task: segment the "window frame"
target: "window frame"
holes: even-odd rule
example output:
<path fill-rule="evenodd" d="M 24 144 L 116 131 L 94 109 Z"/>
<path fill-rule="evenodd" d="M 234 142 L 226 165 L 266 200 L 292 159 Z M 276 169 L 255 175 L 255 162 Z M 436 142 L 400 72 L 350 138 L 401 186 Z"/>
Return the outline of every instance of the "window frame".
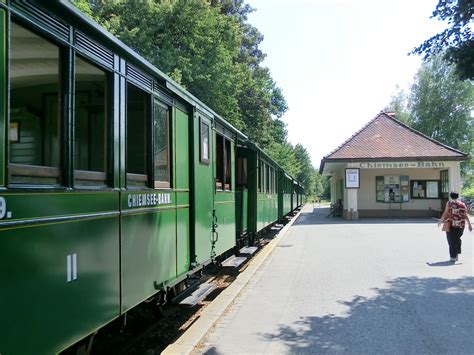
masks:
<path fill-rule="evenodd" d="M 440 190 L 439 192 L 440 198 L 447 199 L 449 198 L 449 171 L 447 170 L 443 170 L 441 171 L 440 172 Z"/>
<path fill-rule="evenodd" d="M 410 180 L 410 198 L 418 200 L 428 200 L 439 199 L 441 198 L 440 187 L 440 180 L 432 179 L 418 179 L 414 180 Z M 428 197 L 427 184 L 430 182 L 436 182 L 437 184 L 437 190 L 438 194 L 437 197 Z M 423 197 L 415 196 L 414 195 L 413 187 L 415 182 L 420 184 L 422 187 L 423 192 L 424 190 L 424 196 Z"/>
<path fill-rule="evenodd" d="M 211 133 L 211 128 L 210 123 L 206 122 L 201 116 L 199 119 L 199 143 L 200 147 L 199 151 L 200 153 L 199 158 L 199 162 L 204 165 L 208 165 L 210 164 L 211 154 L 211 142 L 210 138 L 211 136 L 210 131 Z M 205 157 L 205 149 L 203 137 L 204 130 L 203 127 L 206 127 L 207 131 L 207 157 Z"/>
<path fill-rule="evenodd" d="M 152 148 L 153 170 L 153 185 L 155 189 L 168 189 L 172 187 L 172 159 L 170 139 L 172 130 L 171 123 L 172 111 L 171 107 L 160 100 L 156 97 L 153 97 L 153 106 L 152 121 L 153 119 L 152 145 L 151 150 Z M 154 127 L 155 113 L 155 105 L 160 106 L 166 109 L 166 131 L 167 139 L 166 137 L 167 151 L 167 181 L 157 180 L 155 173 L 155 141 L 156 139 Z"/>
<path fill-rule="evenodd" d="M 105 157 L 105 172 L 77 169 L 75 167 L 75 145 L 74 143 L 72 146 L 74 158 L 74 163 L 72 167 L 73 173 L 73 186 L 78 188 L 85 189 L 103 188 L 110 187 L 111 182 L 109 177 L 114 174 L 110 174 L 112 167 L 110 163 L 111 157 L 114 154 L 111 151 L 111 135 L 113 131 L 112 113 L 114 96 L 113 95 L 113 74 L 110 69 L 102 65 L 98 62 L 92 60 L 80 52 L 75 51 L 73 56 L 74 60 L 73 95 L 75 101 L 77 97 L 76 82 L 76 59 L 79 58 L 83 61 L 103 71 L 105 75 L 105 90 L 104 94 L 105 102 L 104 123 L 105 127 L 105 147 L 104 151 Z M 101 181 L 102 185 L 96 185 L 78 184 L 76 180 L 95 181 Z M 74 125 L 73 140 L 75 143 L 76 139 L 75 133 L 76 121 L 76 113 L 77 109 L 76 104 L 74 100 L 74 114 L 72 120 Z"/>
<path fill-rule="evenodd" d="M 232 163 L 232 141 L 224 136 L 223 135 L 224 163 L 224 180 L 223 184 L 224 188 L 224 191 L 232 191 L 232 172 L 233 168 Z"/>
<path fill-rule="evenodd" d="M 248 188 L 248 181 L 247 170 L 248 166 L 247 160 L 248 162 L 247 154 L 243 153 L 241 149 L 237 149 L 236 163 L 235 184 L 236 188 L 244 189 Z"/>
<path fill-rule="evenodd" d="M 125 147 L 125 177 L 127 189 L 139 189 L 150 188 L 151 184 L 152 168 L 152 158 L 153 151 L 151 142 L 153 142 L 153 134 L 151 131 L 151 123 L 153 112 L 153 108 L 154 96 L 149 92 L 139 86 L 132 81 L 127 80 L 126 83 L 125 107 L 126 117 L 126 125 L 127 129 L 125 134 L 126 138 Z M 145 174 L 141 174 L 128 172 L 128 164 L 129 160 L 128 153 L 129 138 L 128 133 L 128 108 L 129 86 L 131 86 L 135 89 L 143 93 L 145 98 L 144 106 L 146 109 L 144 117 L 144 125 L 145 129 L 144 136 L 146 140 L 144 143 L 144 162 Z M 130 185 L 128 181 L 135 182 L 144 182 L 144 185 Z"/>
<path fill-rule="evenodd" d="M 65 126 L 68 122 L 68 118 L 65 112 L 67 100 L 64 100 L 64 95 L 69 93 L 67 89 L 67 84 L 70 74 L 68 73 L 64 74 L 64 68 L 67 64 L 69 47 L 47 32 L 30 24 L 17 16 L 12 16 L 10 20 L 10 30 L 8 33 L 8 57 L 6 81 L 7 81 L 7 110 L 5 140 L 7 151 L 6 157 L 7 177 L 7 185 L 12 188 L 26 188 L 30 187 L 53 188 L 64 188 L 68 186 L 67 176 L 68 172 L 65 171 L 65 161 L 64 144 L 66 131 Z M 11 48 L 12 36 L 11 25 L 12 23 L 31 33 L 54 46 L 58 49 L 57 97 L 58 121 L 58 130 L 57 134 L 58 138 L 58 165 L 54 166 L 12 163 L 10 154 L 11 150 L 9 136 L 10 138 L 10 125 L 13 121 L 18 123 L 18 129 L 21 127 L 21 122 L 17 118 L 12 119 L 11 92 L 11 58 L 12 52 Z M 33 181 L 29 182 L 15 181 L 14 176 L 24 177 L 33 179 L 38 178 L 51 178 L 56 179 L 56 182 L 43 182 Z M 41 100 L 44 107 L 46 96 L 51 95 L 50 91 L 42 94 Z M 18 130 L 18 141 L 15 143 L 21 143 L 20 130 Z M 45 143 L 42 139 L 41 144 L 44 148 Z"/>
<path fill-rule="evenodd" d="M 232 163 L 232 140 L 223 134 L 215 131 L 215 175 L 214 179 L 216 192 L 231 192 L 234 190 L 232 184 L 232 174 L 234 170 Z M 222 177 L 222 181 L 218 181 L 218 177 Z M 222 141 L 222 144 L 218 143 L 218 139 Z M 229 174 L 227 174 L 227 166 L 229 169 Z M 218 149 L 220 145 L 221 150 L 219 153 Z M 217 161 L 221 158 L 220 162 Z"/>

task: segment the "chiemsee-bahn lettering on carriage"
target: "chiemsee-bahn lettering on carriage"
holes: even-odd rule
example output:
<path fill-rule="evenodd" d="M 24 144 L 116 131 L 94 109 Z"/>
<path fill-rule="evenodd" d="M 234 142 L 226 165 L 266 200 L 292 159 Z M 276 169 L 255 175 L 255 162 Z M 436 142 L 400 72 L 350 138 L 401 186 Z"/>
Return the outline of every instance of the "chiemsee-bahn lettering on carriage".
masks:
<path fill-rule="evenodd" d="M 171 198 L 171 193 L 141 193 L 137 194 L 132 194 L 128 195 L 128 208 L 137 207 L 144 207 L 155 206 L 172 203 Z"/>

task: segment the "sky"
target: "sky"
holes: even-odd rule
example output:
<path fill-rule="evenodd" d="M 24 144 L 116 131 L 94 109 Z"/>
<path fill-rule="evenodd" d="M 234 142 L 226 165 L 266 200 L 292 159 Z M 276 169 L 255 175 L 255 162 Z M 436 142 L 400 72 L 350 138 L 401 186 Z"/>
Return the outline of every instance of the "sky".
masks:
<path fill-rule="evenodd" d="M 319 167 L 320 161 L 359 130 L 389 104 L 391 96 L 395 93 L 397 87 L 407 90 L 421 64 L 421 57 L 406 55 L 414 48 L 428 38 L 444 29 L 446 24 L 430 17 L 437 4 L 438 0 L 246 0 L 255 10 L 247 20 L 265 36 L 260 48 L 267 56 L 263 64 L 270 69 L 273 78 L 282 90 L 288 104 L 289 109 L 282 118 L 287 125 L 289 141 L 293 144 L 301 143 L 308 151 L 315 167 Z"/>

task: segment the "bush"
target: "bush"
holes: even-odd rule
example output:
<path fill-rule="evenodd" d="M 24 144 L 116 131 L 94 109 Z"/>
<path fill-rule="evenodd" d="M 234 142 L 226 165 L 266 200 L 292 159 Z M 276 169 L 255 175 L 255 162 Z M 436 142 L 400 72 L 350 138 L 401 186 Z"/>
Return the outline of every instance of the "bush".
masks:
<path fill-rule="evenodd" d="M 462 189 L 461 194 L 462 197 L 469 199 L 474 199 L 474 187 L 470 187 Z"/>

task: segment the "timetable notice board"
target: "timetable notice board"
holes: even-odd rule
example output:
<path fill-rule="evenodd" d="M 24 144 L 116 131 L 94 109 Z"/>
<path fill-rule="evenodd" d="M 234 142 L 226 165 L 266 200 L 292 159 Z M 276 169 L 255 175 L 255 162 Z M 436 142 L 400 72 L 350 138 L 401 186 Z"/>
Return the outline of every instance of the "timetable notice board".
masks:
<path fill-rule="evenodd" d="M 409 176 L 391 175 L 384 176 L 376 176 L 376 202 L 393 203 L 398 203 L 409 202 Z"/>

